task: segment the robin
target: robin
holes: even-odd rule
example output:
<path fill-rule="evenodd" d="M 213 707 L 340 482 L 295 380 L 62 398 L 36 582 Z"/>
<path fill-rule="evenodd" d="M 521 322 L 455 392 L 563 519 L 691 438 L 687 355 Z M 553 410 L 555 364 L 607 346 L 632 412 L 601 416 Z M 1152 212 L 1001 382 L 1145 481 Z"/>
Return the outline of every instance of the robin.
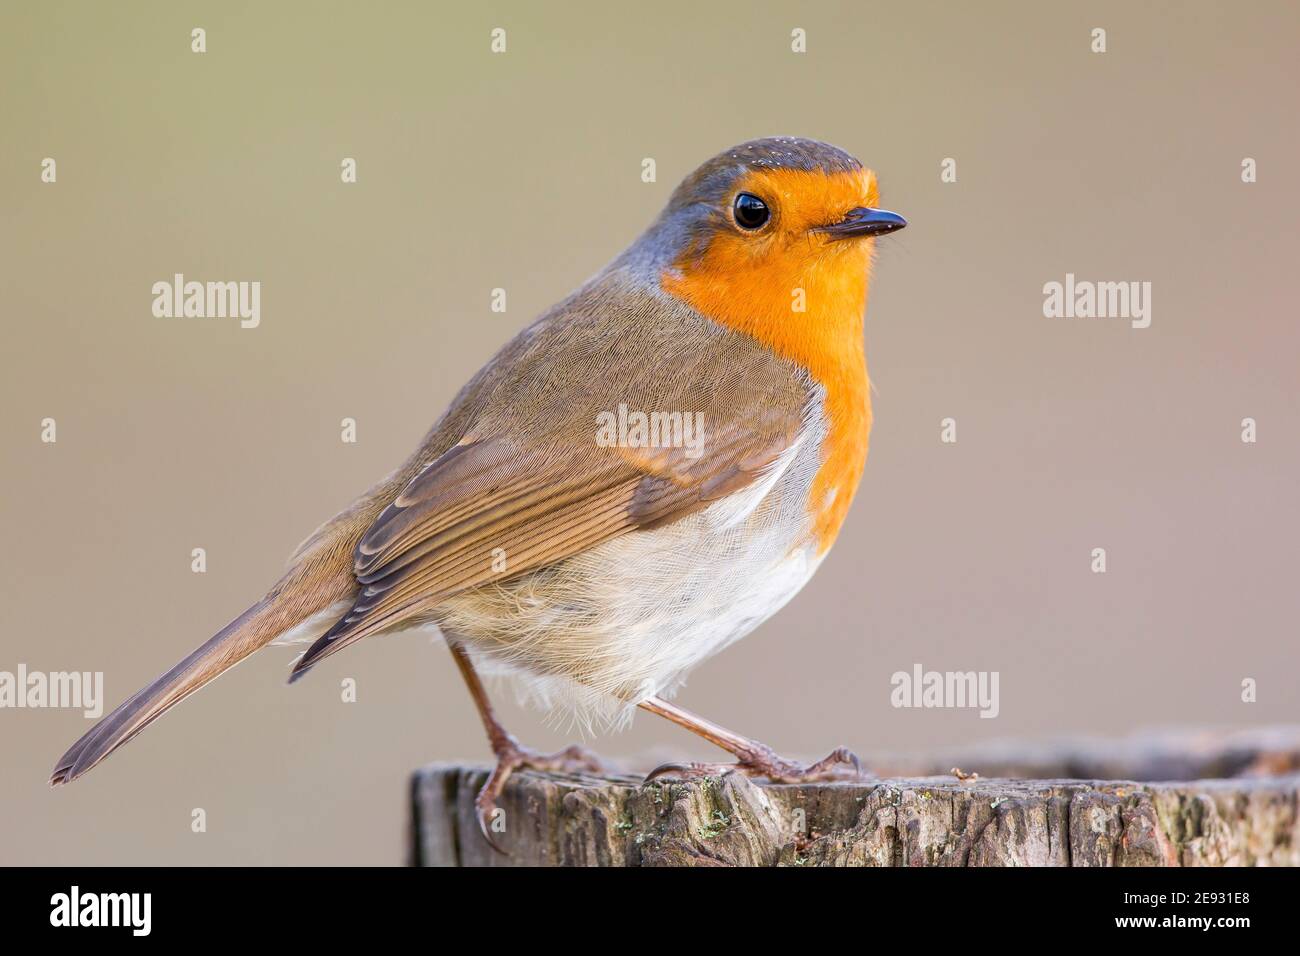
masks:
<path fill-rule="evenodd" d="M 858 760 L 844 748 L 805 766 L 668 702 L 691 668 L 754 629 L 793 597 L 814 573 L 838 535 L 865 465 L 871 414 L 862 329 L 875 239 L 905 227 L 905 219 L 877 207 L 877 178 L 849 154 L 824 142 L 766 137 L 723 151 L 685 178 L 650 229 L 599 273 L 517 335 L 469 381 L 405 463 L 303 542 L 272 589 L 210 640 L 100 721 L 58 760 L 50 784 L 64 784 L 84 774 L 181 700 L 272 640 L 312 642 L 292 667 L 291 683 L 331 654 L 374 634 L 428 626 L 441 630 L 477 707 L 498 764 L 476 801 L 484 834 L 507 779 L 515 769 L 595 769 L 595 757 L 576 747 L 548 756 L 524 748 L 498 723 L 481 680 L 483 674 L 508 674 L 543 708 L 568 713 L 587 729 L 609 729 L 643 708 L 694 732 L 738 758 L 726 768 L 788 782 L 822 778 Z M 671 764 L 650 775 L 718 772 L 718 764 Z"/>

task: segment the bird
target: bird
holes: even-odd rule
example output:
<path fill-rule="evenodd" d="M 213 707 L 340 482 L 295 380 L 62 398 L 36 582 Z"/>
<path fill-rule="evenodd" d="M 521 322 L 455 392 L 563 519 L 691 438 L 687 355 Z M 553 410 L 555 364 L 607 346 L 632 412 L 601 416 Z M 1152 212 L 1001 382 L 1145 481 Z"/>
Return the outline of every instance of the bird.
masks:
<path fill-rule="evenodd" d="M 861 761 L 844 747 L 806 766 L 671 702 L 690 669 L 758 627 L 796 595 L 822 563 L 842 527 L 866 464 L 872 416 L 864 339 L 865 313 L 876 241 L 907 226 L 902 216 L 879 207 L 877 175 L 841 148 L 812 139 L 768 136 L 725 149 L 685 177 L 643 234 L 586 282 L 519 332 L 461 389 L 408 460 L 304 540 L 271 590 L 218 633 L 91 728 L 59 759 L 49 780 L 53 787 L 79 778 L 181 701 L 260 648 L 273 642 L 309 644 L 292 666 L 290 684 L 332 655 L 371 635 L 434 628 L 444 636 L 486 731 L 496 763 L 474 803 L 486 839 L 506 782 L 517 769 L 593 771 L 600 759 L 578 745 L 548 756 L 525 747 L 501 725 L 482 678 L 503 675 L 547 713 L 568 715 L 586 730 L 617 730 L 639 709 L 665 718 L 732 754 L 734 763 L 670 763 L 647 777 L 736 771 L 784 783 L 861 771 Z"/>

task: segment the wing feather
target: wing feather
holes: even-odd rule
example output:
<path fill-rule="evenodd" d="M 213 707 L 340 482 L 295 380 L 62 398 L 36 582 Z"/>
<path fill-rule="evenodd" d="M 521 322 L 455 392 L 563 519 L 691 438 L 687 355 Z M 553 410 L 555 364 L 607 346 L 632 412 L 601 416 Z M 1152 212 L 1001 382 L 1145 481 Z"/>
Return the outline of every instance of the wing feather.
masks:
<path fill-rule="evenodd" d="M 582 338 L 610 339 L 607 323 L 588 316 L 540 324 L 514 340 L 465 392 L 464 404 L 447 413 L 457 431 L 432 436 L 444 451 L 414 473 L 361 538 L 354 552 L 354 571 L 362 588 L 351 609 L 296 662 L 294 680 L 319 660 L 366 636 L 429 617 L 449 596 L 555 564 L 621 535 L 674 522 L 760 480 L 797 443 L 816 390 L 805 373 L 743 337 L 711 325 L 694 313 L 660 317 L 661 324 L 627 329 L 619 340 L 622 348 L 639 352 L 644 360 L 628 365 L 626 379 L 610 383 L 602 365 L 609 360 Z M 606 447 L 596 441 L 594 422 L 603 411 L 620 405 L 703 416 L 709 427 L 703 447 Z"/>

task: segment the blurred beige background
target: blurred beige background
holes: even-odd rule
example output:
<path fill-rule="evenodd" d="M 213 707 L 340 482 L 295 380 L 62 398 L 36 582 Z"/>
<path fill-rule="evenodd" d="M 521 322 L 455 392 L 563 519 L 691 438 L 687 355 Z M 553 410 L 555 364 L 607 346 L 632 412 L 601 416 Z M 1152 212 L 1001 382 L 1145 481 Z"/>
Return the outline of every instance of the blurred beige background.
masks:
<path fill-rule="evenodd" d="M 909 230 L 882 243 L 867 328 L 877 418 L 863 487 L 836 549 L 804 593 L 757 633 L 697 671 L 678 701 L 791 754 L 941 747 L 997 737 L 1122 733 L 1149 725 L 1252 725 L 1297 719 L 1297 314 L 1297 6 L 1278 3 L 893 3 L 413 4 L 8 3 L 0 27 L 0 308 L 3 319 L 0 670 L 103 670 L 111 708 L 256 600 L 306 533 L 402 460 L 464 380 L 514 332 L 636 237 L 689 169 L 729 144 L 768 133 L 819 137 L 849 149 L 880 173 L 885 204 L 910 218 Z M 408 771 L 429 759 L 486 757 L 481 731 L 445 650 L 420 638 L 367 641 L 285 688 L 292 649 L 270 648 L 187 702 L 86 778 L 56 792 L 44 786 L 55 757 L 91 724 L 70 710 L 0 710 L 0 863 L 401 863 Z M 262 281 L 262 324 L 153 318 L 151 284 L 178 271 L 192 278 Z M 1001 715 L 891 708 L 889 674 L 913 667 L 1001 672 Z M 1042 285 L 1065 277 L 1153 282 L 1153 324 L 1043 318 Z M 640 764 L 651 749 L 713 757 L 702 741 L 645 716 L 597 748 Z M 529 744 L 559 746 L 566 737 L 501 698 L 508 725 Z M 489 30 L 507 28 L 508 54 L 489 54 Z M 1108 549 L 1109 573 L 1090 573 L 1091 548 Z M 358 159 L 359 183 L 340 183 L 342 157 Z M 958 444 L 940 444 L 939 421 L 957 419 Z M 358 420 L 359 443 L 340 443 L 341 418 Z M 488 310 L 495 286 L 508 288 L 508 314 Z M 44 417 L 58 419 L 58 444 L 39 442 Z M 1239 441 L 1244 416 L 1258 420 L 1258 444 Z M 1109 53 L 1088 51 L 1095 26 L 1107 29 Z M 1239 181 L 1245 156 L 1258 159 L 1259 183 Z M 208 573 L 190 573 L 193 547 L 207 548 Z M 190 53 L 192 27 L 206 28 L 208 53 Z M 658 183 L 640 182 L 641 158 L 657 159 Z M 939 182 L 943 158 L 957 158 L 958 183 Z M 1244 677 L 1259 680 L 1259 702 L 1240 702 Z M 58 184 L 39 182 L 45 156 L 57 159 Z M 790 53 L 792 28 L 807 30 L 808 53 Z M 357 679 L 358 702 L 340 702 L 343 678 Z M 192 808 L 206 809 L 207 833 L 190 832 Z"/>

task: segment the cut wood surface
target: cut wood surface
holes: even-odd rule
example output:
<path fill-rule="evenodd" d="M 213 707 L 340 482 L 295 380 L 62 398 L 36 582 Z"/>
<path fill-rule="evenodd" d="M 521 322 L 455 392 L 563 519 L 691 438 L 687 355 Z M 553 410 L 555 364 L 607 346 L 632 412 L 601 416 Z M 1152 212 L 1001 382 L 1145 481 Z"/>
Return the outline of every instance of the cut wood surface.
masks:
<path fill-rule="evenodd" d="M 732 774 L 688 780 L 664 779 L 642 786 L 639 776 L 574 776 L 519 772 L 501 796 L 498 841 L 508 852 L 496 853 L 479 834 L 472 804 L 488 768 L 438 763 L 415 772 L 412 793 L 412 861 L 418 865 L 791 866 L 1127 866 L 1300 865 L 1300 727 L 1222 734 L 1148 734 L 1121 741 L 1080 740 L 1034 745 L 999 744 L 925 759 L 878 755 L 872 767 L 891 769 L 888 777 L 783 786 Z M 954 767 L 980 776 L 962 780 L 946 772 Z"/>

